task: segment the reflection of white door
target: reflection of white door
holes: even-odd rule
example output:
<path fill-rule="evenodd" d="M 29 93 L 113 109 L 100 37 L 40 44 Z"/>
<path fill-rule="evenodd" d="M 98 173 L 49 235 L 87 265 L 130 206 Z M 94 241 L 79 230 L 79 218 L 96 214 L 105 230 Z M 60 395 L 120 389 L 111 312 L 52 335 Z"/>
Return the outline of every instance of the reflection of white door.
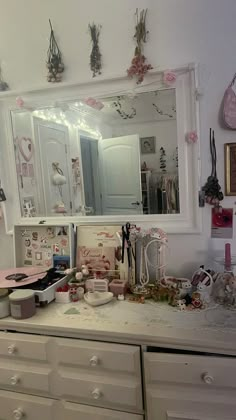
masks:
<path fill-rule="evenodd" d="M 39 145 L 41 166 L 42 170 L 41 174 L 42 178 L 46 212 L 46 216 L 51 215 L 54 211 L 55 205 L 61 200 L 59 188 L 52 183 L 52 176 L 53 174 L 52 163 L 57 161 L 66 178 L 66 184 L 62 186 L 61 190 L 62 194 L 62 201 L 64 202 L 67 214 L 71 214 L 70 175 L 69 170 L 70 164 L 69 136 L 67 127 L 46 121 L 35 119 L 35 131 L 36 141 Z"/>
<path fill-rule="evenodd" d="M 99 151 L 101 178 L 102 204 L 103 214 L 138 214 L 142 213 L 141 177 L 140 172 L 140 160 L 139 139 L 139 135 L 131 135 L 121 137 L 105 139 L 99 141 Z"/>

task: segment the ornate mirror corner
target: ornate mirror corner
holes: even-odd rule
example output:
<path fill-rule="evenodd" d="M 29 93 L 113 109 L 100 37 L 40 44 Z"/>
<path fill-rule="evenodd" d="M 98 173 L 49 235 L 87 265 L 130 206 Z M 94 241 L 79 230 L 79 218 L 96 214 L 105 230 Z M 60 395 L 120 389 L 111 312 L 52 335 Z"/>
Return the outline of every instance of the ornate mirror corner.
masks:
<path fill-rule="evenodd" d="M 198 106 L 195 95 L 196 87 L 196 67 L 191 65 L 173 70 L 152 72 L 138 88 L 132 81 L 123 78 L 63 87 L 24 94 L 16 100 L 13 96 L 3 102 L 5 110 L 1 117 L 5 117 L 4 148 L 7 158 L 5 164 L 12 168 L 11 174 L 6 181 L 7 191 L 18 191 L 5 203 L 6 227 L 9 232 L 11 225 L 20 221 L 60 220 L 85 223 L 133 221 L 148 224 L 158 223 L 169 233 L 186 233 L 199 230 L 200 224 L 197 208 L 199 145 L 198 136 Z M 10 172 L 4 169 L 4 173 Z"/>

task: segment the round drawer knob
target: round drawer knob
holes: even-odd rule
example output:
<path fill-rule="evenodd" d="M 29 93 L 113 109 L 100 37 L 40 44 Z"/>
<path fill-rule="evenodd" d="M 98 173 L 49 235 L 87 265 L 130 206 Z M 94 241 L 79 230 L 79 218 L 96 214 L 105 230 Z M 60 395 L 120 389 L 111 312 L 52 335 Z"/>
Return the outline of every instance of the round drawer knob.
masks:
<path fill-rule="evenodd" d="M 8 346 L 8 354 L 10 354 L 11 355 L 16 353 L 17 349 L 15 345 L 13 344 L 12 344 Z"/>
<path fill-rule="evenodd" d="M 204 373 L 202 376 L 203 381 L 207 384 L 210 385 L 214 382 L 214 377 L 212 376 L 208 373 Z"/>
<path fill-rule="evenodd" d="M 13 411 L 13 416 L 15 420 L 19 420 L 23 419 L 24 415 L 24 413 L 21 408 L 18 408 Z"/>
<path fill-rule="evenodd" d="M 90 366 L 95 367 L 99 364 L 99 358 L 96 356 L 94 356 L 90 359 L 89 364 L 90 362 Z"/>
<path fill-rule="evenodd" d="M 95 388 L 92 392 L 92 394 L 91 392 L 93 398 L 96 400 L 100 399 L 102 395 L 101 391 L 97 388 Z"/>
<path fill-rule="evenodd" d="M 12 376 L 10 380 L 10 384 L 14 386 L 18 384 L 20 381 L 20 380 L 19 376 L 15 375 L 13 376 Z"/>

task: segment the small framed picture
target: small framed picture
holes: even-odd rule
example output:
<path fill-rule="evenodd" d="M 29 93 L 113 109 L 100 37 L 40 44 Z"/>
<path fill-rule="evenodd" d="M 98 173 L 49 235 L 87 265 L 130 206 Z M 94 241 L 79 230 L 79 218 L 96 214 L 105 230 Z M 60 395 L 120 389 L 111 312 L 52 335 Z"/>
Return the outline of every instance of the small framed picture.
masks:
<path fill-rule="evenodd" d="M 36 215 L 36 211 L 35 206 L 34 197 L 30 196 L 31 197 L 23 197 L 23 216 L 26 217 L 34 217 Z"/>
<path fill-rule="evenodd" d="M 229 143 L 225 144 L 225 195 L 228 196 L 236 196 L 236 143 Z"/>
<path fill-rule="evenodd" d="M 154 136 L 152 137 L 146 137 L 140 138 L 140 144 L 141 154 L 150 154 L 155 153 L 156 149 L 156 137 Z"/>
<path fill-rule="evenodd" d="M 22 163 L 22 176 L 24 177 L 28 177 L 28 167 L 27 163 Z"/>

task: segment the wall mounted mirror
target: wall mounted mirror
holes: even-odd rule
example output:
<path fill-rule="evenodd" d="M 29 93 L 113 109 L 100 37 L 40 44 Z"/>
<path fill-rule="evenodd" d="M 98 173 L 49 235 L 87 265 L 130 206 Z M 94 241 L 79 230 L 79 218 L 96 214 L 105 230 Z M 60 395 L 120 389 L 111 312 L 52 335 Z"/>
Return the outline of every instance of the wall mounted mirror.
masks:
<path fill-rule="evenodd" d="M 177 220 L 186 222 L 188 217 L 193 222 L 197 179 L 196 174 L 197 153 L 193 151 L 194 145 L 189 145 L 185 142 L 187 131 L 196 130 L 197 118 L 195 103 L 195 67 L 176 69 L 177 80 L 174 86 L 166 86 L 162 80 L 162 72 L 151 74 L 144 85 L 139 87 L 126 80 L 118 80 L 100 83 L 95 83 L 75 89 L 70 86 L 48 91 L 27 94 L 23 107 L 14 107 L 6 103 L 8 115 L 8 130 L 12 142 L 11 164 L 14 168 L 15 180 L 18 196 L 16 207 L 21 218 L 39 219 L 78 218 L 94 221 L 106 218 L 121 220 L 128 217 L 137 220 L 148 221 L 160 216 L 165 224 L 170 219 L 170 224 Z"/>
<path fill-rule="evenodd" d="M 91 98 L 73 102 L 64 102 L 55 107 L 46 107 L 27 111 L 27 110 L 12 111 L 12 124 L 15 153 L 15 161 L 18 178 L 18 187 L 22 216 L 34 216 L 48 217 L 60 214 L 73 215 L 115 215 L 138 214 L 174 214 L 179 213 L 178 148 L 177 141 L 176 106 L 175 89 L 166 89 L 134 94 L 102 98 L 97 101 Z"/>

